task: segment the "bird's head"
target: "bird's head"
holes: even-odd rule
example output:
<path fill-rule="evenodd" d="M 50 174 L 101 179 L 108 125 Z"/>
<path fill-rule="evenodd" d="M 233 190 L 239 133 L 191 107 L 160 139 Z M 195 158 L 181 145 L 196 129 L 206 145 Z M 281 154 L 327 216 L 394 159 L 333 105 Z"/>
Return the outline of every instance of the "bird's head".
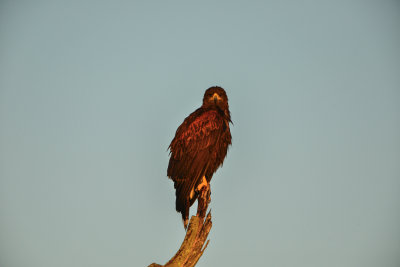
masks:
<path fill-rule="evenodd" d="M 228 99 L 225 91 L 223 88 L 216 86 L 207 89 L 204 94 L 203 101 L 203 106 L 206 107 L 217 107 L 223 110 L 227 108 L 228 108 Z"/>
<path fill-rule="evenodd" d="M 204 94 L 203 101 L 203 107 L 206 108 L 217 108 L 224 112 L 227 116 L 230 121 L 230 115 L 229 111 L 228 98 L 226 93 L 224 89 L 218 86 L 214 86 L 207 89 Z"/>

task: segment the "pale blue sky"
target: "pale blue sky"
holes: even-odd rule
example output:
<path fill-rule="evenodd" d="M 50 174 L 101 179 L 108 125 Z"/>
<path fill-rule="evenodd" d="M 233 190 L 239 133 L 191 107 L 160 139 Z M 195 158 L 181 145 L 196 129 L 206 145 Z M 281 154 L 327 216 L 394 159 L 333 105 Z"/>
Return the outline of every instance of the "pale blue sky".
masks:
<path fill-rule="evenodd" d="M 186 116 L 200 106 L 204 90 L 213 85 L 220 85 L 227 90 L 234 125 L 232 129 L 233 143 L 223 166 L 214 176 L 211 184 L 213 225 L 210 235 L 211 243 L 197 266 L 352 267 L 399 267 L 400 260 L 400 1 L 40 1 L 4 1 L 0 1 L 0 267 L 112 267 L 146 266 L 153 262 L 164 264 L 179 247 L 184 235 L 180 214 L 175 212 L 173 183 L 165 177 L 168 160 L 167 148 L 177 128 Z"/>

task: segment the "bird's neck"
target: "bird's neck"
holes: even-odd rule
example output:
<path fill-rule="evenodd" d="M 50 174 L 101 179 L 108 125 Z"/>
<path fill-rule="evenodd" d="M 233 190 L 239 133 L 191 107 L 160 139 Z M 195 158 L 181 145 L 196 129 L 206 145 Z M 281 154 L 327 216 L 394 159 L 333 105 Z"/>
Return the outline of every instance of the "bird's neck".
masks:
<path fill-rule="evenodd" d="M 203 106 L 202 108 L 204 112 L 211 111 L 215 111 L 226 120 L 226 121 L 231 122 L 230 113 L 229 109 L 225 109 L 225 110 L 222 109 L 218 106 L 214 105 L 209 105 L 211 106 Z"/>

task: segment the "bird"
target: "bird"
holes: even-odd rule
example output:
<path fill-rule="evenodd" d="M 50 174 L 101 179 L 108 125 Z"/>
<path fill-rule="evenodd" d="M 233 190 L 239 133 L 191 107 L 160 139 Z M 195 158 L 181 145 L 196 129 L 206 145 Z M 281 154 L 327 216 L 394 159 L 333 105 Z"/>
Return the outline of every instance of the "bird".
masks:
<path fill-rule="evenodd" d="M 175 135 L 168 148 L 170 157 L 167 171 L 167 175 L 174 183 L 176 199 L 175 203 L 176 211 L 181 213 L 185 230 L 188 224 L 189 210 L 198 197 L 201 189 L 206 186 L 210 189 L 210 181 L 217 169 L 222 166 L 232 142 L 232 138 L 230 130 L 231 116 L 229 109 L 227 94 L 223 88 L 218 86 L 214 86 L 209 88 L 205 91 L 201 107 L 197 109 L 184 119 L 183 123 L 177 128 Z"/>

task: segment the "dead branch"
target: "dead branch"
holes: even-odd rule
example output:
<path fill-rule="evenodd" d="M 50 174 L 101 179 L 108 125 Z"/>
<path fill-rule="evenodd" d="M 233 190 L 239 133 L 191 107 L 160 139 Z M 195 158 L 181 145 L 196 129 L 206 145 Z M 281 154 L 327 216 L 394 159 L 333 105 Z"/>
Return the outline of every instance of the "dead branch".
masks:
<path fill-rule="evenodd" d="M 209 186 L 203 188 L 199 193 L 198 202 L 198 206 L 197 215 L 191 217 L 187 230 L 186 235 L 183 241 L 181 246 L 177 252 L 165 265 L 161 265 L 153 263 L 147 267 L 194 267 L 204 252 L 209 242 L 207 238 L 212 226 L 211 215 L 211 211 L 205 216 L 208 205 L 210 201 L 210 191 Z"/>

